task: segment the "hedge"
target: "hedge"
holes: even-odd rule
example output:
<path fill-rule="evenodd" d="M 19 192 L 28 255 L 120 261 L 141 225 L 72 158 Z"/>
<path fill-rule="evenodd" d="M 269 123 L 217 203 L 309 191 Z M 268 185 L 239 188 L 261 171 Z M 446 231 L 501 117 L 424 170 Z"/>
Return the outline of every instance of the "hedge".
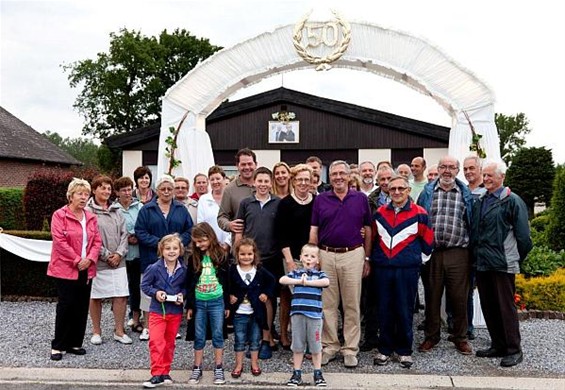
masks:
<path fill-rule="evenodd" d="M 23 199 L 23 194 L 24 192 L 22 188 L 0 188 L 0 225 L 4 230 L 21 229 L 25 229 L 25 217 Z"/>
<path fill-rule="evenodd" d="M 66 170 L 53 168 L 47 168 L 36 171 L 29 180 L 26 186 L 24 196 L 24 200 L 26 227 L 29 230 L 49 230 L 50 219 L 54 211 L 67 204 L 66 193 L 69 184 L 73 177 L 78 177 L 83 178 L 91 182 L 93 177 L 99 173 L 94 169 Z"/>
<path fill-rule="evenodd" d="M 527 278 L 521 274 L 516 276 L 516 291 L 520 298 L 520 303 L 525 305 L 526 309 L 547 310 L 565 312 L 565 269 L 561 268 L 556 271 L 551 275 L 546 277 L 537 277 Z"/>
<path fill-rule="evenodd" d="M 48 262 L 40 262 L 27 260 L 3 249 L 0 249 L 0 283 L 2 296 L 13 295 L 17 296 L 40 297 L 57 297 L 56 287 L 53 279 L 46 275 Z M 51 240 L 51 236 L 50 232 L 33 231 L 6 231 L 2 234 L 6 233 L 20 237 L 25 238 L 45 240 Z"/>

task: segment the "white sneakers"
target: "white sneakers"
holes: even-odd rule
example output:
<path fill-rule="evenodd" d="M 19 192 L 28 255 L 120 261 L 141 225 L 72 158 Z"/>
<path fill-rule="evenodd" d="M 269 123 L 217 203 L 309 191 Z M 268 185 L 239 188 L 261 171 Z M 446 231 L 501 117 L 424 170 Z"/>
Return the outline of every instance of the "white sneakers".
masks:
<path fill-rule="evenodd" d="M 123 336 L 118 336 L 118 335 L 114 333 L 114 340 L 115 340 L 120 343 L 125 344 L 129 344 L 133 343 L 133 341 L 128 335 L 124 333 Z M 94 345 L 98 345 L 102 344 L 102 338 L 99 334 L 95 333 L 94 333 L 90 339 L 90 344 Z M 147 339 L 145 340 L 149 340 L 149 331 L 147 331 Z M 147 329 L 143 329 L 144 333 Z M 141 336 L 139 336 L 140 340 L 142 340 Z"/>
<path fill-rule="evenodd" d="M 132 340 L 128 335 L 124 333 L 121 337 L 116 334 L 113 335 L 114 340 L 123 344 L 132 344 Z"/>
<path fill-rule="evenodd" d="M 93 334 L 93 335 L 90 340 L 91 344 L 96 345 L 101 345 L 102 343 L 102 339 L 100 335 L 98 334 Z"/>
<path fill-rule="evenodd" d="M 139 337 L 139 338 L 141 341 L 145 341 L 149 340 L 149 332 L 148 328 L 144 328 L 142 332 Z"/>

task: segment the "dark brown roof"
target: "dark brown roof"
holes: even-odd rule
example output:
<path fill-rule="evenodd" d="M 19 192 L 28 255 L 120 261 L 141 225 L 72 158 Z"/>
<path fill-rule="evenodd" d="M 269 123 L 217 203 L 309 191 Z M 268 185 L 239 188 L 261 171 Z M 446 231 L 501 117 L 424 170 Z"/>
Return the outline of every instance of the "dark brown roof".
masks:
<path fill-rule="evenodd" d="M 282 87 L 231 102 L 224 102 L 206 118 L 207 123 L 211 123 L 270 105 L 274 103 L 300 105 L 321 111 L 339 115 L 343 117 L 370 123 L 416 135 L 422 135 L 440 141 L 448 142 L 450 129 L 446 127 L 412 119 L 381 111 L 300 92 Z M 109 147 L 121 149 L 159 136 L 160 122 L 134 130 L 130 132 L 109 137 L 104 141 Z"/>
<path fill-rule="evenodd" d="M 57 163 L 72 165 L 82 165 L 82 163 L 52 143 L 45 137 L 4 109 L 0 106 L 0 158 L 5 158 Z"/>

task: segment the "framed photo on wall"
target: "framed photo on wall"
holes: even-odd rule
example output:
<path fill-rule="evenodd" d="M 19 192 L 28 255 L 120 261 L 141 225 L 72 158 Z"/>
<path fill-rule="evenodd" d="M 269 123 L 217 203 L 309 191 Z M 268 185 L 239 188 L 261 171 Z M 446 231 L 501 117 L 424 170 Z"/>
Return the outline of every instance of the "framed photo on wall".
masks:
<path fill-rule="evenodd" d="M 269 143 L 299 143 L 299 121 L 279 122 L 281 121 L 268 121 L 269 125 L 268 129 L 269 133 Z"/>

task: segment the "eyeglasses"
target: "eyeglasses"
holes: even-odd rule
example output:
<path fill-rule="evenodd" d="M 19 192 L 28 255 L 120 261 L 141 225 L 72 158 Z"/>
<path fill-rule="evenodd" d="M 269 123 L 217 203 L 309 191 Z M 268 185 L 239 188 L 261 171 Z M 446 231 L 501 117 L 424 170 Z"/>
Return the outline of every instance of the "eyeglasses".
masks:
<path fill-rule="evenodd" d="M 165 192 L 172 192 L 173 190 L 173 188 L 165 187 L 163 188 L 159 188 L 158 191 Z"/>
<path fill-rule="evenodd" d="M 311 182 L 311 179 L 309 178 L 295 178 L 294 180 L 297 182 L 303 183 L 307 183 Z"/>
<path fill-rule="evenodd" d="M 389 187 L 389 192 L 395 193 L 396 192 L 404 192 L 409 187 L 391 187 L 390 189 Z"/>
<path fill-rule="evenodd" d="M 438 168 L 438 170 L 447 170 L 454 171 L 458 170 L 458 167 L 454 165 L 440 165 Z"/>

